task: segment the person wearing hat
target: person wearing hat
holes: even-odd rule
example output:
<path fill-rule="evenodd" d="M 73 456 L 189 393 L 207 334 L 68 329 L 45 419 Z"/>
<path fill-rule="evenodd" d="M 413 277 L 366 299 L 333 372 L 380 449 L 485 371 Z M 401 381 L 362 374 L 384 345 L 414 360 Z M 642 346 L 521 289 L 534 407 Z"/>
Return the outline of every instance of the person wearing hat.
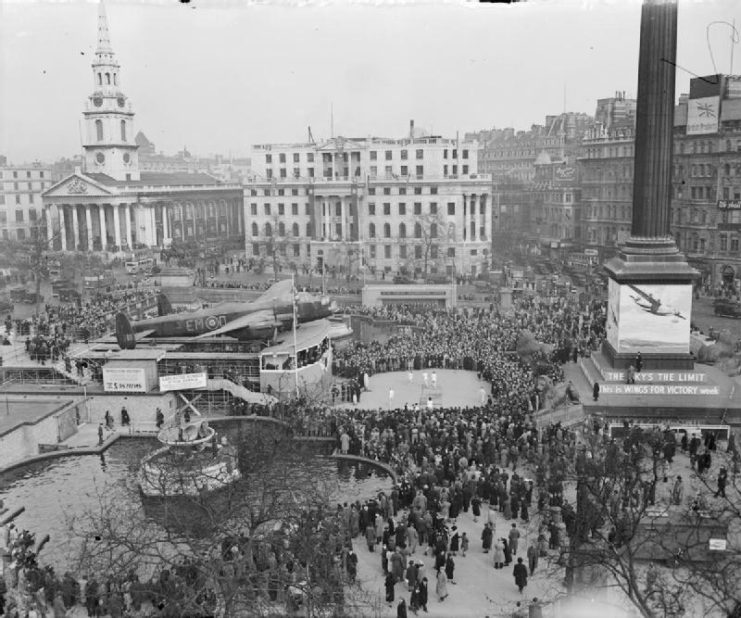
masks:
<path fill-rule="evenodd" d="M 488 553 L 492 546 L 493 536 L 493 531 L 488 521 L 485 525 L 481 535 L 483 550 L 484 553 Z"/>
<path fill-rule="evenodd" d="M 727 482 L 727 471 L 725 467 L 721 466 L 718 474 L 717 483 L 717 490 L 715 494 L 715 498 L 721 496 L 725 498 L 726 496 L 725 490 Z"/>
<path fill-rule="evenodd" d="M 452 528 L 453 533 L 450 540 L 450 555 L 456 556 L 459 550 L 460 536 L 455 525 Z"/>

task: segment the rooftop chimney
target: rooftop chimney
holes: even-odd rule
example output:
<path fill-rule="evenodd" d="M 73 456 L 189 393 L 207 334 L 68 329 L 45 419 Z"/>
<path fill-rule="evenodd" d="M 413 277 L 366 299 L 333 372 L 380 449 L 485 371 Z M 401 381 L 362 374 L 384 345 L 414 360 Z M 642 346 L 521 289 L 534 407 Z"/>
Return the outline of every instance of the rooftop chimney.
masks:
<path fill-rule="evenodd" d="M 414 139 L 414 121 L 412 118 L 410 121 L 410 132 L 409 137 L 410 139 Z"/>

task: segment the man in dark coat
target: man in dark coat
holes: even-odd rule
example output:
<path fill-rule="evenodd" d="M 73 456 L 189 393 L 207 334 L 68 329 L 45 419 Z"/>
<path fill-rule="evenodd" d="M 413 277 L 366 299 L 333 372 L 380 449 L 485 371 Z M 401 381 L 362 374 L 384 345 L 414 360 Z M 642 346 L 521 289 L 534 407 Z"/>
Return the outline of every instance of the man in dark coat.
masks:
<path fill-rule="evenodd" d="M 386 576 L 385 581 L 386 600 L 389 604 L 393 603 L 394 599 L 395 579 L 392 573 L 389 572 Z"/>
<path fill-rule="evenodd" d="M 428 591 L 428 580 L 425 576 L 420 583 L 419 588 L 419 596 L 418 594 L 419 606 L 427 613 Z"/>
<path fill-rule="evenodd" d="M 493 536 L 493 532 L 491 526 L 487 521 L 481 535 L 484 553 L 488 553 L 491 548 L 492 544 Z"/>
<path fill-rule="evenodd" d="M 514 567 L 513 572 L 515 583 L 518 588 L 520 593 L 522 593 L 524 588 L 527 586 L 527 568 L 523 562 L 523 558 L 518 558 L 517 562 Z"/>

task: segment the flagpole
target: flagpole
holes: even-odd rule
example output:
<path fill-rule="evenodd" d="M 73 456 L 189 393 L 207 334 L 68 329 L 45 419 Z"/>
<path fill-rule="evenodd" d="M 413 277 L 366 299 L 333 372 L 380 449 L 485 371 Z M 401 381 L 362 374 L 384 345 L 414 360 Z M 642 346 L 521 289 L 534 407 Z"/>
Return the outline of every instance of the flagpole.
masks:
<path fill-rule="evenodd" d="M 295 286 L 295 277 L 292 273 L 291 280 L 292 278 L 292 296 L 293 318 L 293 323 L 292 328 L 293 332 L 294 358 L 294 371 L 296 392 L 296 396 L 299 397 L 298 365 L 297 356 L 297 337 L 296 333 L 297 323 L 297 312 L 296 304 L 297 294 Z"/>

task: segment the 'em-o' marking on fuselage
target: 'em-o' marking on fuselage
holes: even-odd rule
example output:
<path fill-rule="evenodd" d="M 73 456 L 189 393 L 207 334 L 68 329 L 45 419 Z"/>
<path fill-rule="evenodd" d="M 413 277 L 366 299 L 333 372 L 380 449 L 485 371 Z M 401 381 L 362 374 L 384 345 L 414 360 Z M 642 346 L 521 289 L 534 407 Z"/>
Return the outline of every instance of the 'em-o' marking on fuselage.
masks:
<path fill-rule="evenodd" d="M 227 317 L 224 315 L 213 315 L 202 318 L 189 319 L 185 321 L 185 330 L 190 333 L 215 330 L 220 327 L 227 325 Z"/>

